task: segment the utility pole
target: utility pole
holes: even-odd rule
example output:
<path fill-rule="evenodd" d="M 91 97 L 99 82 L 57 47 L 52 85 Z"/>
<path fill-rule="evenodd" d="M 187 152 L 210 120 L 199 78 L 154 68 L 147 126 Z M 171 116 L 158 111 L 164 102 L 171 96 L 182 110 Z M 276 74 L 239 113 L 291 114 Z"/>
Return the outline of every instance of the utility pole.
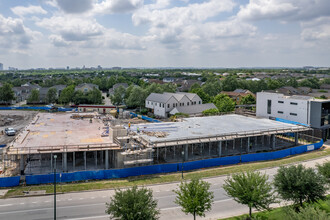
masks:
<path fill-rule="evenodd" d="M 54 161 L 55 159 L 54 164 L 55 162 L 54 167 L 54 220 L 56 220 L 56 163 L 57 155 L 54 155 Z"/>
<path fill-rule="evenodd" d="M 183 175 L 183 170 L 184 156 L 184 151 L 182 151 L 182 180 L 184 178 Z"/>

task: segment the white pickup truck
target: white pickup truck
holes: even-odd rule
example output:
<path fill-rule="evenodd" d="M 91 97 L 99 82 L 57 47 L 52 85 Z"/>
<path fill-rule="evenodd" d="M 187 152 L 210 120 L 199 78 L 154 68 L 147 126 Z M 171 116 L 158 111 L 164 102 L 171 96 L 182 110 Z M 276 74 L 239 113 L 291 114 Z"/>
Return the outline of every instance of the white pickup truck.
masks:
<path fill-rule="evenodd" d="M 5 128 L 5 131 L 6 135 L 10 136 L 14 136 L 16 133 L 16 131 L 12 128 Z"/>

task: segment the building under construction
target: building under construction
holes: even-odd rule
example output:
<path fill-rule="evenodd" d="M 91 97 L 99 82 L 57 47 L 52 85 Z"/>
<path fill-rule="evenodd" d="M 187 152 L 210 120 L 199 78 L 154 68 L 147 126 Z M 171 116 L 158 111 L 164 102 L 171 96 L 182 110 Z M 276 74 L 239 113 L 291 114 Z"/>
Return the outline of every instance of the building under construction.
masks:
<path fill-rule="evenodd" d="M 189 118 L 176 122 L 151 123 L 135 124 L 133 119 L 124 121 L 115 119 L 109 115 L 101 115 L 97 113 L 39 113 L 33 120 L 15 139 L 4 151 L 2 156 L 3 160 L 9 160 L 16 165 L 21 175 L 51 173 L 55 167 L 54 155 L 57 155 L 56 164 L 57 170 L 61 172 L 70 172 L 88 170 L 113 169 L 156 164 L 198 160 L 259 152 L 272 151 L 288 148 L 306 143 L 320 141 L 313 137 L 312 131 L 307 127 L 279 122 L 267 119 L 260 119 L 238 115 L 230 115 L 203 117 Z"/>

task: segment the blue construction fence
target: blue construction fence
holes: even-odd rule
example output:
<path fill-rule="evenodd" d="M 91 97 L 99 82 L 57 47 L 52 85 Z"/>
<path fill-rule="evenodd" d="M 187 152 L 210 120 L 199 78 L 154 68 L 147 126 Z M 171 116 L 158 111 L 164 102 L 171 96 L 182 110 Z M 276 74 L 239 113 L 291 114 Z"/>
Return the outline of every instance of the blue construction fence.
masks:
<path fill-rule="evenodd" d="M 51 109 L 51 107 L 33 107 L 26 106 L 22 107 L 0 107 L 0 110 L 43 110 L 47 111 Z M 63 112 L 69 111 L 76 110 L 76 108 L 66 108 L 60 107 L 59 106 L 58 111 Z"/>
<path fill-rule="evenodd" d="M 309 127 L 309 125 L 302 123 L 288 120 L 280 118 L 275 118 L 275 121 L 277 121 L 285 123 L 297 125 L 301 125 L 304 126 Z"/>
<path fill-rule="evenodd" d="M 141 117 L 144 121 L 145 120 L 149 122 L 153 122 L 157 123 L 162 122 L 162 121 L 155 119 L 145 116 L 141 115 Z M 130 111 L 130 115 L 133 117 L 138 117 L 139 115 L 135 113 L 131 112 Z"/>
<path fill-rule="evenodd" d="M 277 151 L 271 152 L 249 154 L 234 156 L 209 159 L 189 162 L 154 165 L 130 168 L 105 170 L 91 171 L 84 171 L 69 173 L 62 173 L 56 174 L 56 178 L 57 182 L 71 182 L 89 180 L 97 180 L 119 178 L 124 178 L 134 176 L 148 175 L 155 174 L 176 172 L 184 170 L 184 171 L 193 170 L 204 168 L 237 164 L 243 162 L 250 162 L 271 160 L 283 158 L 289 156 L 303 153 L 321 148 L 323 144 L 323 139 L 319 142 L 314 144 L 305 145 Z M 26 184 L 29 185 L 53 183 L 54 181 L 54 174 L 48 174 L 44 175 L 34 175 L 26 176 Z M 19 177 L 9 177 L 5 178 L 0 178 L 0 187 L 10 187 L 19 185 Z"/>

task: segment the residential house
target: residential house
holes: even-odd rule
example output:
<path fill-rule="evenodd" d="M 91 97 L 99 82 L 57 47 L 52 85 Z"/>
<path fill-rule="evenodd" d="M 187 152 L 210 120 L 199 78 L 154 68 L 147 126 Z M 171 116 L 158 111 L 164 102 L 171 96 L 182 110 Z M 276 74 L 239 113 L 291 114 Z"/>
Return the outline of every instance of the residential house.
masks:
<path fill-rule="evenodd" d="M 196 80 L 182 80 L 180 86 L 181 87 L 176 88 L 179 90 L 177 91 L 184 92 L 189 91 L 191 89 L 192 85 L 194 85 L 196 83 L 201 86 L 202 85 L 202 81 Z"/>
<path fill-rule="evenodd" d="M 117 84 L 113 85 L 113 87 L 109 89 L 109 95 L 113 95 L 115 90 L 116 89 L 120 87 L 121 86 L 125 88 L 125 89 L 129 87 L 127 83 L 115 83 Z"/>
<path fill-rule="evenodd" d="M 98 85 L 97 85 L 90 83 L 84 83 L 80 84 L 75 87 L 75 91 L 81 91 L 85 93 L 86 93 L 94 89 L 95 87 L 95 89 L 99 89 Z"/>
<path fill-rule="evenodd" d="M 161 94 L 157 93 L 152 93 L 147 97 L 145 106 L 151 110 L 155 115 L 163 118 L 167 117 L 173 109 L 177 109 L 172 112 L 173 114 L 183 111 L 186 112 L 190 112 L 194 115 L 201 113 L 201 110 L 209 109 L 214 106 L 206 105 L 206 103 L 204 108 L 199 105 L 204 105 L 200 97 L 196 94 L 192 93 L 187 93 L 180 92 L 176 93 L 165 93 Z M 182 107 L 188 107 L 186 108 L 180 108 Z"/>
<path fill-rule="evenodd" d="M 237 89 L 233 91 L 224 91 L 220 93 L 225 94 L 232 98 L 236 103 L 237 104 L 239 104 L 243 96 L 244 97 L 248 95 L 251 95 L 255 97 L 255 96 L 251 91 L 243 89 Z"/>
<path fill-rule="evenodd" d="M 59 97 L 60 96 L 62 91 L 68 86 L 65 85 L 55 85 L 49 88 L 55 88 L 57 92 L 57 97 Z"/>
<path fill-rule="evenodd" d="M 163 78 L 163 82 L 166 83 L 172 83 L 176 80 L 173 78 L 167 77 L 169 78 Z"/>

